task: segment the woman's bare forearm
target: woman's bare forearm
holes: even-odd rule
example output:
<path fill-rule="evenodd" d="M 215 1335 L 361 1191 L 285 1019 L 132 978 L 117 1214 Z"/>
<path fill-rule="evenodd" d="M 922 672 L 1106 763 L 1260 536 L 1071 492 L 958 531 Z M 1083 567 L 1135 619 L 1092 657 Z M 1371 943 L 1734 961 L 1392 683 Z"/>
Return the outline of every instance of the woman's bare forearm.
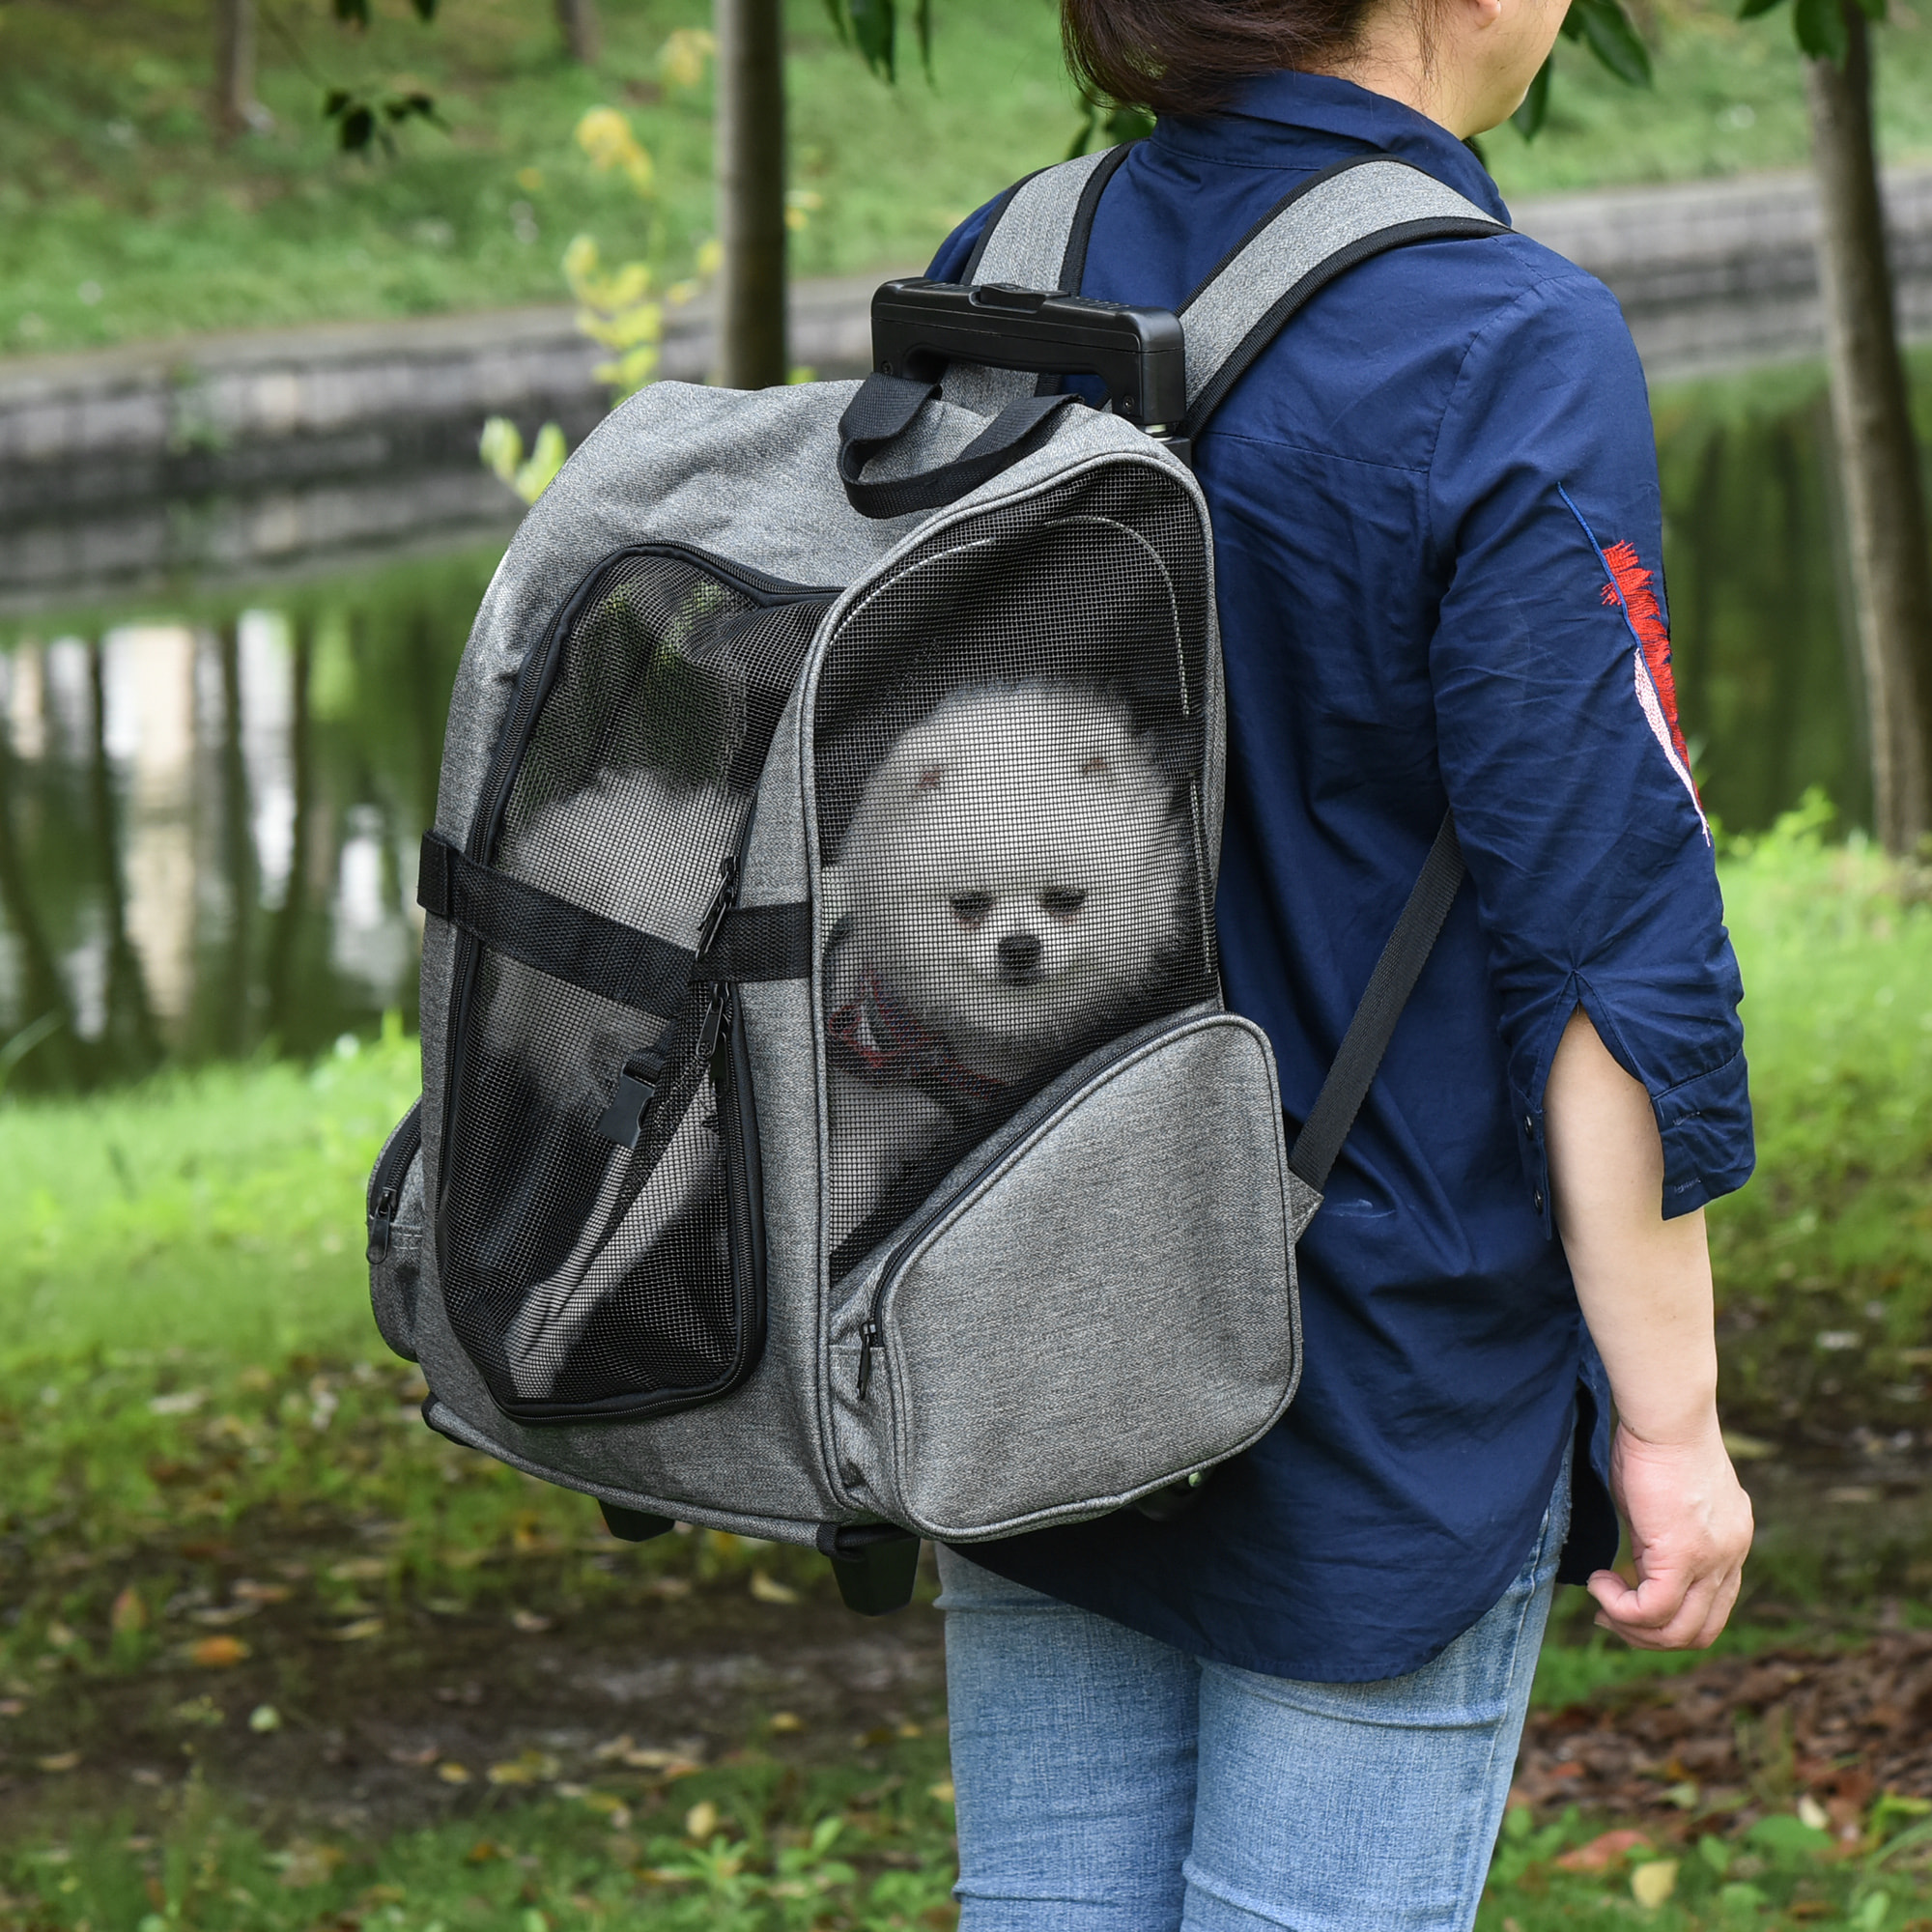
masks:
<path fill-rule="evenodd" d="M 1717 1375 L 1712 1281 L 1702 1210 L 1665 1221 L 1662 1214 L 1663 1154 L 1649 1096 L 1614 1061 L 1580 1009 L 1567 1026 L 1548 1078 L 1546 1106 L 1552 1203 L 1583 1315 L 1605 1366 L 1623 1423 L 1646 1442 L 1683 1441 L 1715 1426 Z"/>
<path fill-rule="evenodd" d="M 1661 1213 L 1664 1158 L 1646 1090 L 1618 1066 L 1580 1009 L 1568 1024 L 1552 1065 L 1546 1102 L 1552 1202 L 1582 1312 L 1606 1368 L 1618 1412 L 1610 1473 L 1612 1490 L 1629 1528 L 1636 1579 L 1633 1585 L 1606 1569 L 1589 1578 L 1600 1625 L 1645 1648 L 1697 1648 L 1714 1641 L 1735 1602 L 1752 1532 L 1751 1511 L 1723 1445 L 1716 1409 L 1717 1369 L 1712 1281 L 1702 1211 L 1666 1221 Z"/>

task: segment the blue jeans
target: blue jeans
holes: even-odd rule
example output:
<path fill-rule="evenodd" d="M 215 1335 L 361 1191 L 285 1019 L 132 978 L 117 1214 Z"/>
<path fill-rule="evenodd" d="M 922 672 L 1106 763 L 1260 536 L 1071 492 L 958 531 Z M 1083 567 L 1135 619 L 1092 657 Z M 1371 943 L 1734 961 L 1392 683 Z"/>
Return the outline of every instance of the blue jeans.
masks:
<path fill-rule="evenodd" d="M 1505 1803 L 1569 1515 L 1567 1464 L 1529 1557 L 1499 1602 L 1433 1662 L 1407 1676 L 1353 1686 L 1293 1682 L 1208 1662 L 1001 1578 L 950 1549 L 940 1549 L 963 1932 L 1464 1932 L 1472 1925 Z"/>

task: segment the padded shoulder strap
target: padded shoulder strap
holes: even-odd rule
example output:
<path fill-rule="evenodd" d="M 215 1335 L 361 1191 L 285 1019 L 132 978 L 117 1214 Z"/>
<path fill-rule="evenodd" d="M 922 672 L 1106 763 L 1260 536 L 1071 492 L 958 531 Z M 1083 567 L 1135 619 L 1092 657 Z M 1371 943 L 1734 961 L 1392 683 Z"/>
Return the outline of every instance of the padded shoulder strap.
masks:
<path fill-rule="evenodd" d="M 1185 337 L 1188 407 L 1180 434 L 1197 436 L 1214 409 L 1290 318 L 1322 286 L 1362 259 L 1415 241 L 1507 233 L 1507 226 L 1419 168 L 1380 156 L 1369 156 L 1321 172 L 1301 185 L 1253 226 L 1179 311 Z"/>
<path fill-rule="evenodd" d="M 1046 168 L 1020 182 L 994 208 L 962 278 L 972 285 L 999 283 L 1045 292 L 1076 292 L 1099 194 L 1132 144 L 1122 144 Z M 1031 374 L 958 363 L 948 371 L 944 385 L 946 399 L 992 417 L 1009 404 L 1040 392 L 1039 380 Z"/>

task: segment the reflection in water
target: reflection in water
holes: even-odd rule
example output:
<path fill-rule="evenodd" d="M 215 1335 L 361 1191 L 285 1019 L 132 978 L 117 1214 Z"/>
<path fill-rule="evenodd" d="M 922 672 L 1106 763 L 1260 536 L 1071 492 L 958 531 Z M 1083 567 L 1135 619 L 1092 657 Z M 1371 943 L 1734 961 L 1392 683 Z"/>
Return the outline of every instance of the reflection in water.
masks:
<path fill-rule="evenodd" d="M 448 687 L 496 553 L 396 565 L 388 572 L 222 603 L 193 597 L 89 620 L 16 624 L 0 640 L 0 1071 L 43 1015 L 57 1021 L 10 1076 L 43 1089 L 125 1077 L 162 1061 L 243 1056 L 267 1045 L 306 1054 L 395 1009 L 413 1021 L 419 918 L 412 902 L 417 842 L 432 817 Z M 1731 830 L 1757 828 L 1820 782 L 1855 823 L 1868 808 L 1824 451 L 1829 431 L 1817 372 L 1796 371 L 1665 392 L 1657 401 L 1668 586 L 1683 715 L 1710 807 Z"/>
<path fill-rule="evenodd" d="M 1656 404 L 1674 665 L 1683 718 L 1707 805 L 1730 831 L 1760 829 L 1813 783 L 1821 785 L 1852 824 L 1869 820 L 1870 790 L 1836 506 L 1831 487 L 1829 412 L 1817 372 L 1798 369 L 1662 393 Z"/>
<path fill-rule="evenodd" d="M 274 608 L 188 607 L 180 613 L 17 628 L 0 671 L 0 1043 L 51 1015 L 56 1023 L 12 1071 L 14 1085 L 43 1089 L 125 1078 L 163 1061 L 242 1056 L 265 1046 L 306 1054 L 395 1009 L 412 1022 L 419 917 L 412 902 L 417 840 L 432 817 L 443 717 L 457 658 L 496 556 L 471 554 L 278 595 Z"/>

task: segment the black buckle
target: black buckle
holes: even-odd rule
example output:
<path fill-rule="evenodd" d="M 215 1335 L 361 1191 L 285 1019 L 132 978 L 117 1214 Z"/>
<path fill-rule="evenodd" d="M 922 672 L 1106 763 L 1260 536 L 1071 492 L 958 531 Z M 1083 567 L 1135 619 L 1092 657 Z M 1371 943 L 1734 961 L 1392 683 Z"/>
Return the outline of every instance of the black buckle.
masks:
<path fill-rule="evenodd" d="M 642 1135 L 644 1119 L 655 1097 L 657 1080 L 663 1072 L 664 1062 L 655 1055 L 636 1055 L 622 1069 L 615 1097 L 599 1121 L 600 1135 L 621 1148 L 635 1151 Z"/>

